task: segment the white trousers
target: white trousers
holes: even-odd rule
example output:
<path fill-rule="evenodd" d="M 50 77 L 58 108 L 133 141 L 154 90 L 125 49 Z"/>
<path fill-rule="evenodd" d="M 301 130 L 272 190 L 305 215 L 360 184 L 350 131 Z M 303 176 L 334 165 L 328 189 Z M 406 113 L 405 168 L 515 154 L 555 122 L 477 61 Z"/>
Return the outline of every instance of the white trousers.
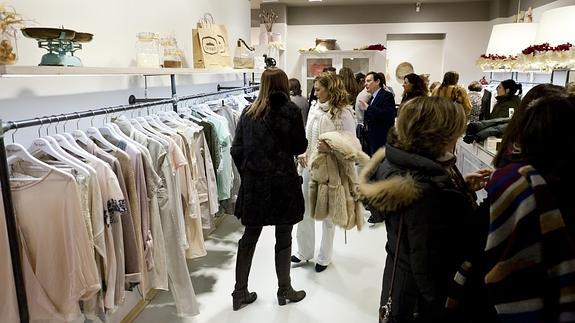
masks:
<path fill-rule="evenodd" d="M 303 220 L 297 224 L 297 229 L 296 238 L 298 249 L 295 256 L 302 260 L 309 260 L 314 258 L 315 246 L 315 230 L 316 222 L 311 216 L 309 205 L 309 182 L 310 178 L 309 169 L 305 168 L 302 173 L 303 181 L 303 193 L 305 201 L 305 211 Z M 322 234 L 321 243 L 318 255 L 316 259 L 316 263 L 325 266 L 330 265 L 333 252 L 333 246 L 335 231 L 335 226 L 330 218 L 322 221 Z"/>

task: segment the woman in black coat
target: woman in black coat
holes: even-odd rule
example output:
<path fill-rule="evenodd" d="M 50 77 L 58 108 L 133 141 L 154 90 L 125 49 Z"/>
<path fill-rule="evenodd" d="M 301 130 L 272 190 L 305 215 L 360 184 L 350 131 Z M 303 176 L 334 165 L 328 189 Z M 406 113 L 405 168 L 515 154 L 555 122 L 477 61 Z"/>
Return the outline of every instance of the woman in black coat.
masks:
<path fill-rule="evenodd" d="M 292 240 L 291 235 L 293 225 L 302 220 L 304 211 L 304 201 L 302 193 L 302 182 L 297 171 L 294 157 L 306 151 L 307 145 L 301 112 L 297 106 L 289 100 L 289 85 L 287 75 L 281 69 L 273 68 L 265 70 L 262 75 L 259 95 L 252 105 L 244 110 L 239 120 L 231 150 L 232 156 L 241 176 L 241 184 L 236 205 L 235 214 L 245 226 L 245 231 L 239 242 L 236 266 L 236 282 L 233 297 L 233 309 L 238 310 L 244 305 L 254 302 L 257 297 L 256 292 L 248 292 L 248 279 L 255 248 L 263 226 L 272 225 L 276 227 L 275 261 L 279 287 L 277 294 L 279 305 L 285 305 L 287 300 L 297 302 L 305 297 L 305 291 L 296 291 L 292 288 L 290 278 L 290 261 Z"/>
<path fill-rule="evenodd" d="M 470 189 L 477 190 L 485 185 L 485 178 L 489 173 L 480 171 L 465 180 L 455 167 L 455 156 L 451 153 L 458 139 L 465 130 L 466 118 L 464 110 L 444 97 L 419 97 L 406 102 L 401 108 L 396 126 L 391 130 L 386 147 L 377 152 L 369 163 L 362 171 L 362 183 L 359 188 L 363 201 L 375 211 L 380 212 L 385 220 L 387 232 L 386 259 L 381 297 L 381 315 L 387 310 L 385 306 L 390 298 L 390 290 L 393 283 L 391 316 L 398 322 L 468 322 L 451 317 L 452 310 L 446 309 L 457 270 L 468 260 L 479 252 L 481 229 L 474 218 L 474 194 L 470 193 Z M 371 173 L 375 173 L 377 182 L 367 183 Z M 397 265 L 394 279 L 392 273 L 396 256 Z M 397 241 L 400 240 L 399 250 L 396 254 Z"/>

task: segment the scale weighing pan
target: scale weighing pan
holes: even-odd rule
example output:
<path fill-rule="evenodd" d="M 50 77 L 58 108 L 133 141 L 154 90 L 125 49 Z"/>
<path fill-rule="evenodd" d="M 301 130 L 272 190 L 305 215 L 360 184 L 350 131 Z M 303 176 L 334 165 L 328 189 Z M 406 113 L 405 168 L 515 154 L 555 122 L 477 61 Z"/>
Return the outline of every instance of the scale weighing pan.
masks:
<path fill-rule="evenodd" d="M 48 53 L 44 54 L 39 65 L 42 66 L 82 66 L 81 60 L 73 54 L 82 48 L 82 43 L 86 43 L 92 41 L 93 35 L 88 33 L 77 32 L 73 30 L 61 28 L 44 28 L 26 28 L 20 29 L 25 37 L 36 39 L 40 48 L 46 49 Z"/>
<path fill-rule="evenodd" d="M 93 38 L 93 34 L 89 33 L 80 32 L 76 32 L 75 35 L 75 37 L 73 39 L 74 42 L 85 43 L 90 42 Z"/>
<path fill-rule="evenodd" d="M 63 40 L 73 40 L 77 32 L 67 29 L 52 28 L 34 27 L 31 28 L 22 28 L 21 30 L 24 36 L 35 39 L 44 40 L 54 40 L 58 39 Z"/>

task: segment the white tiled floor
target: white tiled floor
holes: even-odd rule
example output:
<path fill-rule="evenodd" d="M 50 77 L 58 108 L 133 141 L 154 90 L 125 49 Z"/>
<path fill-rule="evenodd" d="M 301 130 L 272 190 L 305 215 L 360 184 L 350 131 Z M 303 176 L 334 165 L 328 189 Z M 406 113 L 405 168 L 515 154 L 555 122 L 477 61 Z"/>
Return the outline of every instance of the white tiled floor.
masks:
<path fill-rule="evenodd" d="M 347 232 L 348 244 L 344 244 L 344 230 L 338 229 L 335 237 L 333 262 L 323 273 L 315 273 L 313 262 L 292 267 L 291 275 L 294 288 L 307 291 L 307 297 L 299 303 L 289 304 L 282 307 L 278 306 L 276 297 L 277 283 L 274 264 L 274 227 L 265 227 L 258 243 L 252 266 L 249 289 L 258 293 L 256 302 L 236 312 L 232 311 L 232 301 L 231 294 L 234 283 L 234 271 L 237 243 L 244 229 L 234 216 L 228 216 L 206 243 L 208 251 L 208 256 L 188 262 L 192 280 L 201 307 L 199 316 L 191 318 L 183 318 L 176 316 L 174 302 L 169 292 L 162 292 L 144 311 L 136 321 L 140 323 L 155 322 L 228 323 L 292 322 L 305 323 L 345 323 L 376 322 L 382 275 L 385 257 L 385 228 L 382 224 L 375 227 L 366 227 L 360 232 L 355 230 Z M 316 232 L 321 232 L 321 227 L 316 222 Z M 294 248 L 296 248 L 294 227 Z"/>

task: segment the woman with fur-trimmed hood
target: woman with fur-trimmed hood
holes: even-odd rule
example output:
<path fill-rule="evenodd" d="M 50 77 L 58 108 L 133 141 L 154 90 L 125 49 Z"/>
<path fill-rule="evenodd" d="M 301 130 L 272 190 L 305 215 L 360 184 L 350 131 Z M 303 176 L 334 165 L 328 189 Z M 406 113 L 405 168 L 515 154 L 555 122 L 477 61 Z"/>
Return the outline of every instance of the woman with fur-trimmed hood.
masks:
<path fill-rule="evenodd" d="M 325 270 L 331 261 L 335 229 L 335 225 L 349 229 L 355 226 L 361 227 L 363 223 L 362 207 L 355 195 L 355 188 L 357 181 L 357 174 L 355 168 L 355 162 L 358 158 L 366 160 L 367 156 L 361 152 L 361 146 L 355 135 L 356 124 L 352 108 L 348 103 L 346 90 L 340 78 L 336 75 L 328 73 L 322 73 L 314 82 L 315 92 L 318 98 L 317 103 L 311 107 L 306 126 L 306 137 L 308 141 L 308 150 L 297 158 L 302 169 L 304 196 L 306 201 L 304 218 L 298 225 L 297 234 L 298 250 L 292 258 L 292 262 L 298 263 L 303 260 L 307 261 L 314 257 L 315 245 L 315 220 L 322 221 L 322 236 L 320 249 L 316 261 L 315 271 L 320 272 Z"/>
<path fill-rule="evenodd" d="M 380 314 L 385 311 L 384 306 L 388 301 L 395 256 L 398 257 L 391 300 L 392 304 L 391 316 L 398 322 L 448 322 L 452 312 L 446 309 L 446 304 L 451 292 L 456 272 L 479 243 L 479 228 L 473 229 L 474 195 L 469 193 L 484 186 L 489 172 L 480 172 L 465 180 L 455 167 L 455 157 L 452 153 L 458 139 L 465 132 L 466 122 L 465 111 L 448 99 L 440 97 L 419 97 L 405 103 L 400 111 L 396 125 L 390 132 L 387 145 L 376 153 L 360 174 L 359 195 L 364 203 L 384 217 L 387 231 L 386 260 L 380 304 Z M 398 254 L 394 251 L 397 245 L 401 220 L 403 221 Z M 375 172 L 376 182 L 368 182 Z"/>

